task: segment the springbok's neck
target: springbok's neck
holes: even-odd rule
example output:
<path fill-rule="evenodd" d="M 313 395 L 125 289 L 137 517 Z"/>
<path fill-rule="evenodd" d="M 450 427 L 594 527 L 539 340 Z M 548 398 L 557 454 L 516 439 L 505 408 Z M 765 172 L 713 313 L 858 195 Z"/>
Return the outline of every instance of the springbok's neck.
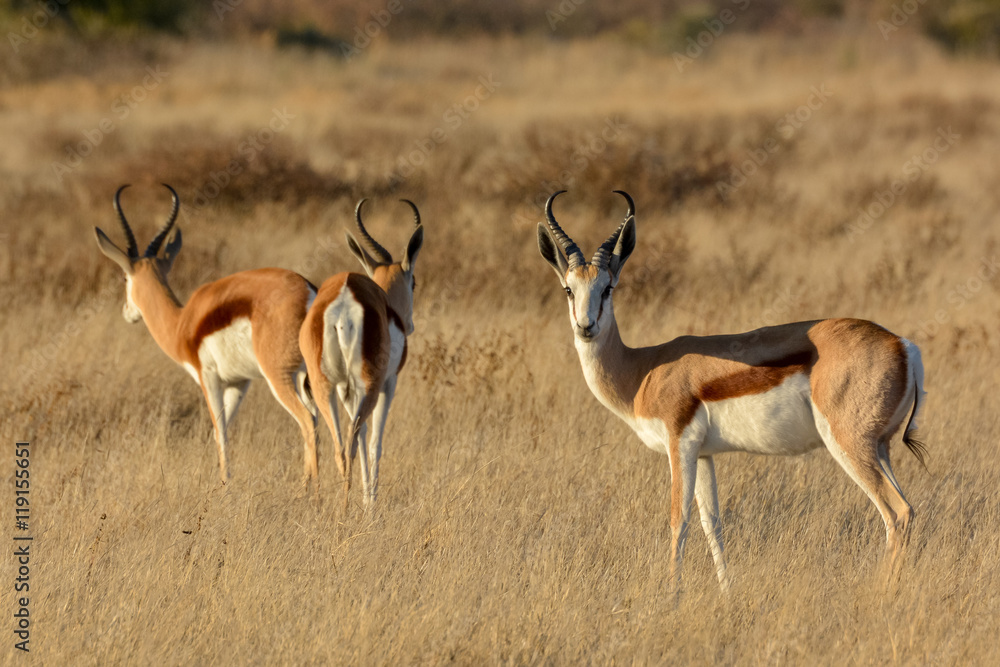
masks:
<path fill-rule="evenodd" d="M 157 276 L 147 275 L 135 280 L 133 286 L 133 299 L 142 314 L 145 323 L 150 333 L 161 349 L 176 362 L 181 363 L 187 361 L 179 334 L 179 329 L 183 307 L 167 283 Z"/>
<path fill-rule="evenodd" d="M 387 305 L 398 317 L 402 325 L 403 332 L 407 335 L 407 323 L 412 322 L 412 296 L 408 291 L 408 287 L 398 274 L 380 273 L 373 276 L 374 282 L 381 288 L 385 295 Z"/>
<path fill-rule="evenodd" d="M 623 344 L 616 320 L 612 319 L 610 325 L 603 330 L 594 341 L 586 342 L 575 337 L 575 343 L 588 385 L 597 398 L 608 408 L 624 419 L 631 420 L 634 416 L 634 401 L 645 374 L 637 351 Z"/>

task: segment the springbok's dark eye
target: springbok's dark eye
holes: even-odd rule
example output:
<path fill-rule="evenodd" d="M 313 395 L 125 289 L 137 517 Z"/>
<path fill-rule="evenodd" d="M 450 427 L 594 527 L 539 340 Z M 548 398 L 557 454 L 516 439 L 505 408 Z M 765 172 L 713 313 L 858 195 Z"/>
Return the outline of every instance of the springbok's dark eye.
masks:
<path fill-rule="evenodd" d="M 573 298 L 573 293 L 571 289 L 572 288 L 566 287 L 565 290 L 567 296 L 571 299 Z"/>
<path fill-rule="evenodd" d="M 602 299 L 606 299 L 609 298 L 613 289 L 613 286 L 609 284 L 604 290 L 602 294 Z"/>

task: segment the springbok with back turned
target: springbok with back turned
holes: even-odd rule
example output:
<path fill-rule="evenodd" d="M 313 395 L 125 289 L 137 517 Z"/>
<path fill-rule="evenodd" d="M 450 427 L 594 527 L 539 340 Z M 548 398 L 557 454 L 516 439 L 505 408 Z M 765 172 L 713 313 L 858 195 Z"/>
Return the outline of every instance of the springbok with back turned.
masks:
<path fill-rule="evenodd" d="M 553 194 L 545 205 L 546 224 L 538 225 L 538 246 L 543 257 L 555 271 L 567 295 L 575 344 L 588 386 L 601 403 L 625 421 L 649 448 L 668 455 L 671 472 L 671 566 L 674 583 L 678 585 L 692 502 L 696 498 L 722 590 L 729 586 L 723 552 L 713 455 L 733 451 L 773 455 L 801 454 L 823 445 L 876 506 L 884 522 L 887 536 L 886 555 L 892 569 L 905 546 L 914 514 L 890 468 L 889 441 L 910 415 L 902 440 L 923 464 L 925 448 L 915 437 L 916 421 L 923 398 L 923 367 L 918 346 L 867 320 L 832 319 L 786 324 L 734 335 L 684 336 L 653 347 L 631 348 L 622 343 L 613 309 L 613 291 L 636 242 L 634 203 L 626 193 L 616 190 L 628 201 L 628 214 L 589 262 L 552 215 Z"/>
<path fill-rule="evenodd" d="M 362 198 L 355 210 L 357 228 L 368 249 L 361 246 L 349 231 L 346 236 L 350 250 L 363 266 L 368 276 L 345 272 L 332 276 L 323 283 L 302 325 L 299 342 L 306 363 L 315 401 L 333 436 L 336 462 L 344 480 L 344 501 L 346 506 L 351 480 L 351 465 L 360 445 L 361 451 L 361 469 L 365 506 L 372 507 L 376 500 L 383 433 L 399 374 L 406 360 L 407 338 L 414 330 L 413 315 L 414 264 L 423 242 L 423 230 L 417 206 L 408 200 L 401 200 L 413 209 L 415 227 L 401 260 L 395 263 L 390 253 L 370 236 L 362 223 L 361 210 L 366 200 Z M 349 427 L 346 440 L 340 434 L 338 398 L 348 413 Z M 374 414 L 371 438 L 366 441 L 368 418 Z"/>
<path fill-rule="evenodd" d="M 94 229 L 101 252 L 120 266 L 126 277 L 126 301 L 122 312 L 127 322 L 143 321 L 161 349 L 192 376 L 203 391 L 214 427 L 222 483 L 230 478 L 227 454 L 227 430 L 253 378 L 265 378 L 276 400 L 298 421 L 304 442 L 304 484 L 318 477 L 315 423 L 307 390 L 305 370 L 298 343 L 299 330 L 317 289 L 295 272 L 274 268 L 244 271 L 202 286 L 182 305 L 168 285 L 168 274 L 181 248 L 181 233 L 179 227 L 167 241 L 181 205 L 175 190 L 165 183 L 173 198 L 173 208 L 168 220 L 140 257 L 136 240 L 120 206 L 120 195 L 128 185 L 120 187 L 114 197 L 114 207 L 127 241 L 127 251 L 120 250 L 99 227 Z M 166 239 L 162 258 L 158 254 Z"/>

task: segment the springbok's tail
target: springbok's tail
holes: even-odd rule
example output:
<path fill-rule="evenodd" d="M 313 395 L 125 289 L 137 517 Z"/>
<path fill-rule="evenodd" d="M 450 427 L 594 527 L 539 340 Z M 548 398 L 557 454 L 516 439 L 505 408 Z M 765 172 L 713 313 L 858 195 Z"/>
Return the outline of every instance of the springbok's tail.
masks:
<path fill-rule="evenodd" d="M 903 339 L 904 347 L 906 351 L 910 378 L 914 385 L 914 401 L 911 413 L 903 434 L 903 442 L 923 466 L 927 469 L 925 458 L 927 454 L 926 444 L 917 438 L 917 421 L 925 393 L 923 389 L 924 370 L 920 351 L 918 347 L 910 341 Z"/>

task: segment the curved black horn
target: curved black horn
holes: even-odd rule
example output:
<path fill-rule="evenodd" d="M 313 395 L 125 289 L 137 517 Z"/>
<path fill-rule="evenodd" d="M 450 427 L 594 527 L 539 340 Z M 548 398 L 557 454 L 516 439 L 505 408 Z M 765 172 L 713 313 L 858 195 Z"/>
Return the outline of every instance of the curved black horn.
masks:
<path fill-rule="evenodd" d="M 359 232 L 365 242 L 377 260 L 383 263 L 392 263 L 392 258 L 390 253 L 382 246 L 372 238 L 363 225 L 361 214 L 362 207 L 368 198 L 363 198 L 358 202 L 355 212 L 356 221 Z"/>
<path fill-rule="evenodd" d="M 180 205 L 179 197 L 174 189 L 166 183 L 161 184 L 171 192 L 173 204 L 171 213 L 168 220 L 151 242 L 147 248 L 144 255 L 146 257 L 155 257 L 159 250 L 162 243 L 169 233 L 175 222 L 179 211 Z"/>
<path fill-rule="evenodd" d="M 121 208 L 120 201 L 120 195 L 126 188 L 130 187 L 130 184 L 126 184 L 119 187 L 114 196 L 113 200 L 114 208 L 117 214 L 128 243 L 127 254 L 130 259 L 136 259 L 139 257 L 136 240 L 132 231 Z"/>
<path fill-rule="evenodd" d="M 561 190 L 552 194 L 545 203 L 545 214 L 548 225 L 552 233 L 563 250 L 566 253 L 569 264 L 567 269 L 572 269 L 585 263 L 585 259 L 580 249 L 575 243 L 562 229 L 554 218 L 552 211 L 552 205 L 555 198 L 560 194 L 566 192 L 566 190 Z"/>
<path fill-rule="evenodd" d="M 635 216 L 635 206 L 634 202 L 632 198 L 627 192 L 620 190 L 615 190 L 614 193 L 622 195 L 626 200 L 628 204 L 628 211 L 624 219 Z"/>
<path fill-rule="evenodd" d="M 620 190 L 616 190 L 613 192 L 623 196 L 626 200 L 628 204 L 628 211 L 623 221 L 614 232 L 598 249 L 593 258 L 592 263 L 602 268 L 607 268 L 612 254 L 624 227 L 628 220 L 634 217 L 635 211 L 634 201 L 628 193 Z"/>
<path fill-rule="evenodd" d="M 414 221 L 415 227 L 419 227 L 421 224 L 421 220 L 419 211 L 417 207 L 411 200 L 405 199 L 400 199 L 400 201 L 409 205 L 413 209 L 414 215 Z"/>

